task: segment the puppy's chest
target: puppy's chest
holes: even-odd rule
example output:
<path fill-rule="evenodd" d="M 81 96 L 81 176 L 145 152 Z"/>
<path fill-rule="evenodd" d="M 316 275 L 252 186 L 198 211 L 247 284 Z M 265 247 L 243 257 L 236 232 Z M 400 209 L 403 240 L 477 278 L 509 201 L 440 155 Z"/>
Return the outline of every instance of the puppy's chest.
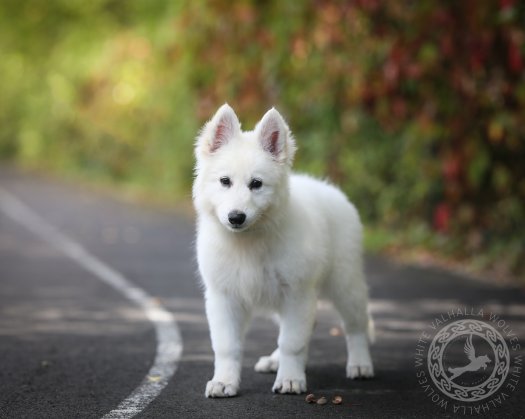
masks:
<path fill-rule="evenodd" d="M 267 305 L 279 301 L 290 286 L 289 279 L 289 274 L 281 261 L 268 255 L 246 252 L 241 253 L 228 258 L 230 260 L 220 260 L 220 266 L 216 271 L 218 283 L 226 292 L 237 295 L 246 301 L 258 304 Z"/>

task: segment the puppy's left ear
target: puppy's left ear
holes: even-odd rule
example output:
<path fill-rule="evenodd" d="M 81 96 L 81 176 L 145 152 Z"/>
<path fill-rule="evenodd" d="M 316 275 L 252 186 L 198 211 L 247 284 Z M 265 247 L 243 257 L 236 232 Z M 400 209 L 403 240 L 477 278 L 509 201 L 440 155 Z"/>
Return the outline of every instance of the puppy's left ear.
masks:
<path fill-rule="evenodd" d="M 285 121 L 278 111 L 272 108 L 262 118 L 255 128 L 256 134 L 263 149 L 272 155 L 276 161 L 290 165 L 292 163 L 296 148 L 294 139 Z"/>

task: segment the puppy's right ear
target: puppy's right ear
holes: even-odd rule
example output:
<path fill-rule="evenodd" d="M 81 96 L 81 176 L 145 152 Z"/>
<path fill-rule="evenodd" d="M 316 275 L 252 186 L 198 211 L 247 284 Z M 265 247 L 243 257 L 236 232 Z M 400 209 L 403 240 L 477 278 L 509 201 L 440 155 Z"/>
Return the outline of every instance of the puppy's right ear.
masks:
<path fill-rule="evenodd" d="M 240 123 L 234 111 L 229 105 L 225 103 L 218 110 L 211 120 L 204 126 L 196 140 L 196 149 L 195 149 L 197 157 L 204 155 L 208 155 L 212 154 L 240 133 Z"/>

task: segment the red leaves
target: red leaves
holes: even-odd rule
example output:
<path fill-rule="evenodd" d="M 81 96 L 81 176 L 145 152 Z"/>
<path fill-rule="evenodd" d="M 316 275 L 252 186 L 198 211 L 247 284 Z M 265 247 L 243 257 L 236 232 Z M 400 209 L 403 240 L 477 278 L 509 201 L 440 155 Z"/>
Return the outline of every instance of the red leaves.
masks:
<path fill-rule="evenodd" d="M 461 163 L 461 159 L 457 156 L 450 156 L 445 158 L 443 162 L 443 172 L 444 178 L 448 181 L 454 181 L 459 179 L 462 167 Z"/>
<path fill-rule="evenodd" d="M 524 69 L 523 58 L 519 48 L 516 42 L 512 39 L 510 39 L 507 52 L 507 64 L 512 73 L 517 74 L 521 73 Z"/>
<path fill-rule="evenodd" d="M 500 0 L 499 2 L 499 6 L 500 10 L 504 10 L 509 9 L 513 7 L 515 3 L 515 0 Z"/>
<path fill-rule="evenodd" d="M 435 230 L 440 232 L 445 233 L 449 230 L 451 214 L 450 206 L 446 202 L 442 202 L 435 207 L 433 215 L 433 226 Z"/>

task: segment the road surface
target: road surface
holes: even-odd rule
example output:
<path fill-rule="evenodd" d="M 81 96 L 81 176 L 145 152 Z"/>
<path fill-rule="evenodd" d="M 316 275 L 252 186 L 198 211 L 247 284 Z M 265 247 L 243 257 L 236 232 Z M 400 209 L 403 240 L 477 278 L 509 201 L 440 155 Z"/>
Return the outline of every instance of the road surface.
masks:
<path fill-rule="evenodd" d="M 350 381 L 344 377 L 345 350 L 336 315 L 328 305 L 320 303 L 307 369 L 308 389 L 317 396 L 325 395 L 329 400 L 327 405 L 306 404 L 303 396 L 271 394 L 273 376 L 253 372 L 253 366 L 259 356 L 271 353 L 278 333 L 270 320 L 256 318 L 247 337 L 240 396 L 229 399 L 204 399 L 205 384 L 212 374 L 213 360 L 194 257 L 194 222 L 190 216 L 123 202 L 105 193 L 96 192 L 71 184 L 4 167 L 0 169 L 0 418 L 100 418 L 112 411 L 115 417 L 164 418 L 293 418 L 330 417 L 379 418 L 416 418 L 477 416 L 524 418 L 525 390 L 519 362 L 525 346 L 525 292 L 518 286 L 495 286 L 436 269 L 401 266 L 377 257 L 368 257 L 366 267 L 377 339 L 372 351 L 377 376 L 371 380 Z M 496 392 L 480 401 L 459 401 L 446 396 L 432 381 L 426 355 L 435 335 L 449 324 L 463 319 L 480 320 L 492 326 L 504 340 L 508 351 L 497 354 L 479 333 L 472 340 L 479 354 L 488 353 L 489 367 L 464 375 L 464 386 L 484 386 L 492 372 L 502 380 Z M 468 364 L 464 349 L 465 335 L 460 335 L 449 344 L 442 368 Z M 331 405 L 330 399 L 337 394 L 343 397 L 342 405 Z M 103 275 L 125 281 L 116 285 Z M 502 369 L 498 376 L 494 367 L 497 360 Z M 134 405 L 127 411 L 122 406 L 123 401 Z M 153 315 L 145 306 L 153 306 Z M 183 352 L 176 352 L 179 342 Z"/>

